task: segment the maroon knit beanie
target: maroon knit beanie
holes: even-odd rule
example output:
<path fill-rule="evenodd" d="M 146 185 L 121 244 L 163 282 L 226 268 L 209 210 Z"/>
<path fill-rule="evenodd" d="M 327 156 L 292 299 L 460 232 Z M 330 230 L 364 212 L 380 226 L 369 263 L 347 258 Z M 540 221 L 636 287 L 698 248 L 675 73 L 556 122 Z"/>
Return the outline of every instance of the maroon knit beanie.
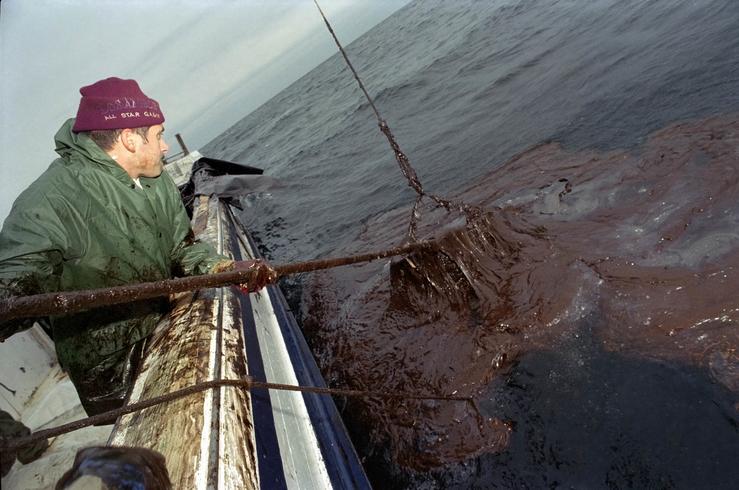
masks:
<path fill-rule="evenodd" d="M 126 80 L 115 77 L 111 77 L 81 88 L 80 92 L 82 96 L 73 130 L 75 132 L 95 130 L 107 130 L 144 127 L 164 123 L 164 118 L 157 102 L 144 94 L 135 80 Z"/>

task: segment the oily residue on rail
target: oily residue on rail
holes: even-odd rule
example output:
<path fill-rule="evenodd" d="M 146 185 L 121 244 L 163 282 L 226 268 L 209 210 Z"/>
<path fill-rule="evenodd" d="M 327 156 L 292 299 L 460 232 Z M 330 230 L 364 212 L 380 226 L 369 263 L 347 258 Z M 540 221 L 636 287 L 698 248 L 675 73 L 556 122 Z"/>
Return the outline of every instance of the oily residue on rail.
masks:
<path fill-rule="evenodd" d="M 730 400 L 721 408 L 730 435 L 737 425 L 739 282 L 739 124 L 735 116 L 675 124 L 653 134 L 637 151 L 571 152 L 554 143 L 545 143 L 522 153 L 482 178 L 459 197 L 488 211 L 466 227 L 464 219 L 436 210 L 425 209 L 418 237 L 439 239 L 438 250 L 424 251 L 389 263 L 338 269 L 316 275 L 306 291 L 303 307 L 304 323 L 329 385 L 361 389 L 470 394 L 482 402 L 483 419 L 466 404 L 351 400 L 345 414 L 361 452 L 370 459 L 382 459 L 409 470 L 426 471 L 486 454 L 505 453 L 522 420 L 500 409 L 490 397 L 501 382 L 522 377 L 520 362 L 537 352 L 568 356 L 574 340 L 586 337 L 594 356 L 682 365 L 703 372 Z M 364 249 L 396 245 L 407 225 L 405 208 L 372 219 L 356 242 Z M 588 357 L 573 364 L 587 371 Z"/>

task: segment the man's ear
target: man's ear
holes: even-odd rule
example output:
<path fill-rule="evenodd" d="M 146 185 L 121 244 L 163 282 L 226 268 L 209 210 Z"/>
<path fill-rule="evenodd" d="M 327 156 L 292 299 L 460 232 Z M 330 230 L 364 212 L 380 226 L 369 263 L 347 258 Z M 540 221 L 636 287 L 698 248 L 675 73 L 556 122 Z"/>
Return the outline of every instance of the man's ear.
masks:
<path fill-rule="evenodd" d="M 135 152 L 137 147 L 137 142 L 136 137 L 138 136 L 133 130 L 129 129 L 123 129 L 120 134 L 120 138 L 121 144 L 125 147 L 127 151 L 131 152 Z"/>

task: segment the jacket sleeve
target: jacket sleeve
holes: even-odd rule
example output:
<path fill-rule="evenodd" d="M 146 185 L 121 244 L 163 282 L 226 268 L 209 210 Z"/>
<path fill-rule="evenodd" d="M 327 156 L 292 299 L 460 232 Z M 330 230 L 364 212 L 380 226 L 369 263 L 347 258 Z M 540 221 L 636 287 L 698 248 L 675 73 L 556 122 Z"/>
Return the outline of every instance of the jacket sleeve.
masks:
<path fill-rule="evenodd" d="M 190 225 L 190 221 L 181 199 L 179 192 L 171 178 L 164 172 L 162 175 L 169 180 L 171 184 L 168 198 L 173 219 L 175 245 L 171 255 L 173 267 L 185 275 L 197 275 L 210 273 L 215 271 L 221 271 L 232 261 L 229 257 L 217 253 L 212 246 L 195 238 Z"/>
<path fill-rule="evenodd" d="M 230 258 L 219 254 L 209 245 L 194 238 L 193 233 L 189 229 L 183 240 L 174 249 L 172 255 L 172 261 L 175 268 L 181 271 L 186 275 L 195 275 L 206 274 L 216 271 L 224 271 L 224 265 L 233 262 Z"/>
<path fill-rule="evenodd" d="M 65 252 L 69 245 L 69 237 L 62 221 L 46 199 L 40 197 L 32 206 L 15 206 L 6 220 L 0 233 L 0 298 L 4 299 L 13 296 L 36 294 L 57 291 L 59 287 L 63 260 Z M 18 319 L 0 323 L 0 342 L 17 332 L 31 327 L 35 319 Z"/>

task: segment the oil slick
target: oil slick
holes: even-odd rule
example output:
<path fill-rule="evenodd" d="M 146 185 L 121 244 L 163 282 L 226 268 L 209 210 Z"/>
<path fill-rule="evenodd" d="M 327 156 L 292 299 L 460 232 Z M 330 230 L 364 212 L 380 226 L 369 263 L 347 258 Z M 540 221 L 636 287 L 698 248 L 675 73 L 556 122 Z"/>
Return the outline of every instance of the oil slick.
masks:
<path fill-rule="evenodd" d="M 440 248 L 393 262 L 388 270 L 381 265 L 339 269 L 317 275 L 306 292 L 303 304 L 304 322 L 330 385 L 355 388 L 473 394 L 485 402 L 486 423 L 476 429 L 477 419 L 468 406 L 434 403 L 350 401 L 351 419 L 368 432 L 359 446 L 382 452 L 402 467 L 423 471 L 465 461 L 484 453 L 504 452 L 517 425 L 496 408 L 495 391 L 522 357 L 534 352 L 572 353 L 572 373 L 599 363 L 587 354 L 664 363 L 700 370 L 724 392 L 736 394 L 739 383 L 738 331 L 739 313 L 739 231 L 739 121 L 734 115 L 674 124 L 652 134 L 637 151 L 571 152 L 555 143 L 546 143 L 527 150 L 478 180 L 459 197 L 489 211 L 464 230 L 446 224 L 455 219 L 442 211 L 426 209 L 418 238 L 440 237 Z M 403 209 L 372 218 L 356 242 L 366 248 L 390 246 L 403 236 L 408 211 Z M 555 383 L 563 372 L 552 369 L 550 382 Z M 573 342 L 589 346 L 577 355 Z M 737 408 L 727 416 L 736 421 Z"/>

